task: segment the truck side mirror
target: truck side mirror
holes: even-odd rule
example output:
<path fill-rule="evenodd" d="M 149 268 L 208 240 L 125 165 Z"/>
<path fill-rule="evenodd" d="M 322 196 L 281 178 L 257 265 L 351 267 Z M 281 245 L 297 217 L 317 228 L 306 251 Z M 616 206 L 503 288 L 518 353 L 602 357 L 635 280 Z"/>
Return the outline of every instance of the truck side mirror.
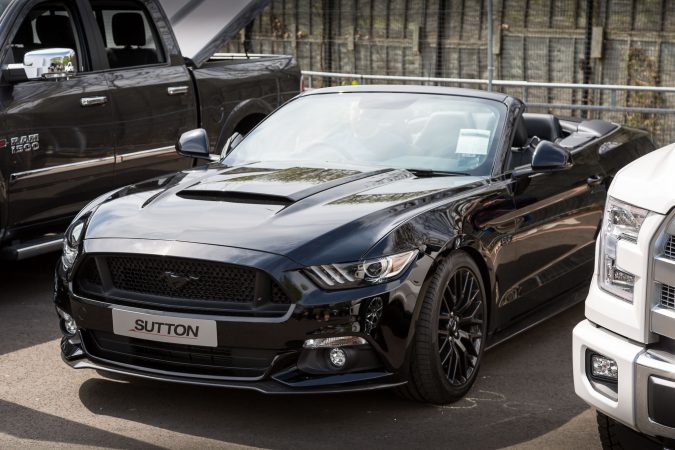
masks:
<path fill-rule="evenodd" d="M 243 140 L 244 136 L 238 132 L 234 132 L 226 142 L 221 153 L 221 158 L 224 158 L 226 156 Z"/>
<path fill-rule="evenodd" d="M 209 150 L 209 144 L 206 130 L 202 128 L 191 130 L 182 134 L 176 144 L 176 150 L 179 155 L 199 159 L 212 160 Z"/>
<path fill-rule="evenodd" d="M 69 79 L 75 75 L 77 64 L 75 52 L 71 49 L 65 48 L 48 48 L 27 52 L 24 57 L 23 68 L 27 79 L 52 79 L 56 80 L 63 79 Z"/>

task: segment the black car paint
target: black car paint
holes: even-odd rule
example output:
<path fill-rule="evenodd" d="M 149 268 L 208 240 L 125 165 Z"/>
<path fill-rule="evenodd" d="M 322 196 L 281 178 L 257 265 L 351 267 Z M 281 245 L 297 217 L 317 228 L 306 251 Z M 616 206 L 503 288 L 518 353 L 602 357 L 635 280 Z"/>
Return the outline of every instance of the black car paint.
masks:
<path fill-rule="evenodd" d="M 72 8 L 81 23 L 82 43 L 88 54 L 88 69 L 67 80 L 56 81 L 34 80 L 12 83 L 0 80 L 0 139 L 39 134 L 40 151 L 12 154 L 8 147 L 0 149 L 0 249 L 32 242 L 44 236 L 61 233 L 72 218 L 90 200 L 111 189 L 190 167 L 194 161 L 177 156 L 171 149 L 182 132 L 200 126 L 206 128 L 212 137 L 212 152 L 217 152 L 235 130 L 246 132 L 257 121 L 299 92 L 300 71 L 291 57 L 279 56 L 245 60 L 209 61 L 198 67 L 186 66 L 168 21 L 156 0 L 140 0 L 155 24 L 167 62 L 153 65 L 110 69 L 88 0 L 64 0 Z M 26 13 L 41 1 L 14 1 L 0 17 L 0 42 L 10 42 Z M 108 96 L 108 104 L 92 107 L 80 107 L 80 97 Z M 172 86 L 189 86 L 186 95 L 169 96 L 166 89 Z M 7 63 L 11 51 L 9 45 L 3 45 L 0 60 Z M 13 251 L 4 251 L 5 257 L 14 257 Z"/>
<path fill-rule="evenodd" d="M 451 89 L 386 86 L 360 88 L 381 92 L 437 92 L 453 95 L 479 96 L 505 103 L 509 111 L 492 175 L 481 177 L 417 177 L 408 171 L 359 166 L 262 163 L 229 168 L 217 163 L 126 188 L 103 200 L 89 219 L 82 254 L 95 256 L 121 252 L 202 259 L 255 267 L 271 275 L 294 301 L 290 316 L 274 321 L 211 315 L 218 320 L 219 345 L 277 349 L 279 357 L 262 378 L 243 382 L 232 377 L 202 379 L 188 374 L 160 372 L 146 366 L 123 365 L 85 353 L 79 337 L 64 337 L 64 359 L 73 367 L 92 367 L 174 381 L 255 389 L 267 392 L 334 392 L 391 386 L 405 381 L 408 359 L 425 282 L 442 256 L 456 250 L 465 251 L 477 261 L 489 293 L 488 345 L 497 343 L 537 320 L 569 306 L 561 297 L 586 283 L 592 272 L 594 240 L 600 223 L 609 180 L 617 169 L 616 159 L 636 157 L 654 149 L 645 132 L 614 126 L 611 131 L 571 150 L 573 166 L 566 170 L 513 178 L 508 167 L 511 142 L 524 107 L 518 100 L 506 96 Z M 363 260 L 417 248 L 420 256 L 402 276 L 388 283 L 355 289 L 327 291 L 317 287 L 301 270 L 310 265 Z M 365 337 L 381 363 L 379 370 L 313 375 L 298 369 L 303 360 L 302 342 L 309 337 L 354 334 Z M 90 330 L 111 331 L 111 308 L 139 308 L 162 314 L 185 314 L 181 306 L 133 302 L 109 297 L 85 298 L 73 290 L 73 274 L 78 272 L 77 262 L 72 272 L 60 269 L 55 298 L 57 307 L 75 316 L 85 335 Z M 362 332 L 363 310 L 375 296 L 386 300 L 379 327 L 370 335 Z M 338 87 L 305 95 L 331 95 L 344 89 Z M 611 155 L 598 152 L 612 142 Z"/>

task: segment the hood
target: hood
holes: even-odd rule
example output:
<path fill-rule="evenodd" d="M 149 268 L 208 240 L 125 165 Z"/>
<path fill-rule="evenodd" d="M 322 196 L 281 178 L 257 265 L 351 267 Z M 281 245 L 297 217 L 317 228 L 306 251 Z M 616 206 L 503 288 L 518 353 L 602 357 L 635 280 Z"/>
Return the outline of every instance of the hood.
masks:
<path fill-rule="evenodd" d="M 264 8 L 270 0 L 228 0 L 224 2 L 220 0 L 159 0 L 172 27 L 183 56 L 191 61 L 198 68 L 229 40 L 235 37 L 237 33 L 254 19 Z"/>
<path fill-rule="evenodd" d="M 301 166 L 279 163 L 258 164 L 229 168 L 216 164 L 149 181 L 124 189 L 99 206 L 88 225 L 85 239 L 118 238 L 181 241 L 242 248 L 283 255 L 303 264 L 350 261 L 359 258 L 390 231 L 435 201 L 486 182 L 484 178 L 464 176 L 418 178 L 407 171 L 358 166 Z"/>
<path fill-rule="evenodd" d="M 625 167 L 618 173 L 613 181 L 609 191 L 609 195 L 632 205 L 662 214 L 667 214 L 675 205 L 675 180 L 672 175 L 675 171 L 675 143 L 652 152 L 634 161 Z"/>

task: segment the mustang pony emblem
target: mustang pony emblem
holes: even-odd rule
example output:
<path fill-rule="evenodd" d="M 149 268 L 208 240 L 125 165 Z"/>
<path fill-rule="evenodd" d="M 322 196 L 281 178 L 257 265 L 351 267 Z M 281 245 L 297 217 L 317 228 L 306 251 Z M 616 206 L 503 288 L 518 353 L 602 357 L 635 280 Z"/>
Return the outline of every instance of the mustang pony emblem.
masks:
<path fill-rule="evenodd" d="M 167 271 L 161 275 L 162 279 L 166 281 L 167 285 L 173 290 L 179 291 L 184 287 L 190 282 L 199 280 L 199 277 L 192 276 L 188 276 L 172 272 Z"/>

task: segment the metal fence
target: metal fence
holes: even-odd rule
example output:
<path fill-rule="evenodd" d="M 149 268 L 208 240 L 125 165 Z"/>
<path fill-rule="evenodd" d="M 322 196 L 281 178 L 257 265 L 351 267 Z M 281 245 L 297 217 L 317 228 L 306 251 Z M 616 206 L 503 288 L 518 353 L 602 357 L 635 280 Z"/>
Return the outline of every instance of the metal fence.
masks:
<path fill-rule="evenodd" d="M 671 88 L 653 89 L 675 85 L 675 0 L 493 0 L 493 49 L 495 89 L 521 98 L 535 111 L 549 110 L 558 114 L 603 118 L 650 130 L 660 144 L 675 141 L 675 94 Z M 285 53 L 295 56 L 315 87 L 344 83 L 431 83 L 485 89 L 487 81 L 487 0 L 273 0 L 260 16 L 223 50 L 232 52 Z M 316 72 L 340 73 L 345 75 L 318 76 Z"/>

